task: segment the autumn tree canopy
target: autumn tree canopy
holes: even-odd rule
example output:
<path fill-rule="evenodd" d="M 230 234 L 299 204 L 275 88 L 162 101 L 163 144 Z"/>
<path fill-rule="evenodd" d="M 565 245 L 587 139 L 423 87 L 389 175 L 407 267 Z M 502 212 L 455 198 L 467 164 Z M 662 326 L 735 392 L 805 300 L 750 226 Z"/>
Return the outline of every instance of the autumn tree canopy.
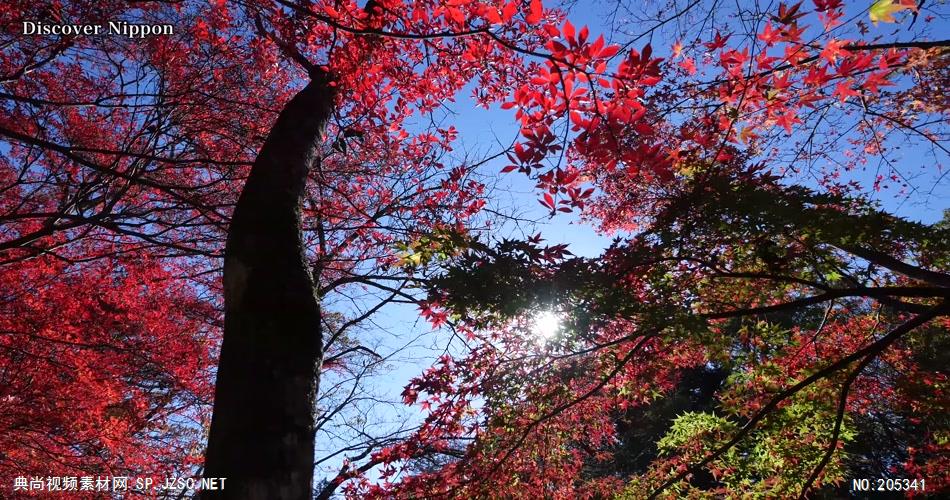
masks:
<path fill-rule="evenodd" d="M 927 493 L 947 485 L 948 224 L 945 219 L 912 220 L 895 215 L 896 203 L 933 203 L 945 187 L 947 52 L 945 5 L 911 0 L 769 2 L 611 2 L 603 25 L 578 21 L 580 3 L 495 0 L 13 1 L 0 5 L 0 238 L 0 477 L 44 475 L 230 476 L 234 498 L 378 497 L 649 497 L 752 492 L 770 497 L 834 489 L 853 476 L 926 478 Z M 417 303 L 421 317 L 453 334 L 444 356 L 406 386 L 401 398 L 422 416 L 394 433 L 354 427 L 366 375 L 384 369 L 382 358 L 360 336 L 375 314 L 391 303 Z M 574 257 L 564 244 L 479 233 L 495 176 L 528 178 L 546 215 L 573 215 L 618 239 L 596 259 Z M 448 105 L 459 98 L 509 115 L 516 124 L 514 141 L 480 157 L 451 154 L 459 134 Z M 106 24 L 109 20 L 174 25 L 174 34 L 144 38 L 22 35 L 22 22 Z M 314 457 L 314 442 L 332 433 L 352 440 L 324 457 Z M 559 323 L 552 339 L 539 341 L 532 327 L 540 313 Z M 323 482 L 312 470 L 327 459 L 341 463 Z"/>
<path fill-rule="evenodd" d="M 576 211 L 619 239 L 597 259 L 572 258 L 564 245 L 545 246 L 540 239 L 464 242 L 467 252 L 429 282 L 430 299 L 423 311 L 435 324 L 448 321 L 467 338 L 463 356 L 443 359 L 405 387 L 404 401 L 429 409 L 425 426 L 413 439 L 385 451 L 389 484 L 364 483 L 353 491 L 375 495 L 521 496 L 642 497 L 753 493 L 768 497 L 805 495 L 813 489 L 851 488 L 843 480 L 862 477 L 927 478 L 928 493 L 946 488 L 946 458 L 945 355 L 948 308 L 948 239 L 946 218 L 925 224 L 896 217 L 871 200 L 885 190 L 923 201 L 940 185 L 946 154 L 946 105 L 939 89 L 946 81 L 946 42 L 927 25 L 940 15 L 911 2 L 884 2 L 867 5 L 822 2 L 729 8 L 696 3 L 660 7 L 615 46 L 567 21 L 546 28 L 555 38 L 533 53 L 546 63 L 505 105 L 520 119 L 522 140 L 514 146 L 506 172 L 520 171 L 536 180 L 541 204 L 553 213 Z M 557 336 L 539 343 L 534 323 L 553 314 L 561 321 Z M 660 33 L 673 33 L 669 49 L 636 44 Z M 415 458 L 428 450 L 444 454 L 442 459 Z M 697 383 L 695 373 L 707 373 L 708 385 Z"/>

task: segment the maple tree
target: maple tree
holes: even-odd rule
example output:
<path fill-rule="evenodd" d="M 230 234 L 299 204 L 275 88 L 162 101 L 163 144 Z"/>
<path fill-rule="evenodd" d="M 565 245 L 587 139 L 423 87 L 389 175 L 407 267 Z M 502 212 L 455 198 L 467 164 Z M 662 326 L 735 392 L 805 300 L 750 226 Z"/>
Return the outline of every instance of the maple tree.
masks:
<path fill-rule="evenodd" d="M 542 246 L 540 235 L 526 241 L 464 242 L 467 253 L 432 280 L 425 314 L 436 325 L 451 320 L 468 341 L 457 358 L 445 357 L 405 387 L 404 400 L 428 410 L 424 426 L 413 438 L 379 453 L 387 458 L 383 485 L 365 481 L 352 488 L 357 495 L 538 496 L 573 498 L 727 495 L 806 496 L 812 489 L 830 488 L 862 473 L 927 479 L 927 493 L 947 488 L 946 461 L 945 355 L 948 310 L 947 221 L 927 225 L 898 218 L 868 201 L 870 194 L 896 186 L 905 195 L 925 198 L 899 148 L 946 161 L 946 102 L 938 90 L 946 81 L 946 40 L 928 38 L 928 28 L 913 29 L 938 17 L 912 2 L 883 1 L 864 7 L 836 1 L 726 8 L 699 2 L 657 8 L 656 19 L 632 29 L 626 46 L 611 45 L 568 22 L 545 27 L 554 38 L 532 54 L 545 62 L 504 107 L 515 110 L 523 138 L 513 149 L 506 172 L 519 171 L 537 180 L 541 204 L 553 213 L 574 211 L 620 238 L 598 259 L 571 258 L 564 245 Z M 645 413 L 669 403 L 686 374 L 705 367 L 725 373 L 700 402 L 659 423 L 640 464 L 625 466 L 622 450 Z M 670 23 L 679 27 L 669 58 L 660 58 L 650 46 L 632 47 Z M 553 340 L 538 341 L 532 316 L 559 315 L 562 329 Z M 431 450 L 445 454 L 442 460 L 413 458 Z M 877 158 L 876 174 L 864 174 Z"/>
<path fill-rule="evenodd" d="M 430 407 L 431 436 L 420 436 L 417 446 L 468 438 L 474 430 L 476 441 L 462 460 L 437 473 L 406 478 L 395 490 L 487 495 L 512 482 L 562 495 L 607 495 L 625 488 L 634 499 L 672 486 L 680 496 L 691 486 L 680 482 L 686 475 L 715 478 L 705 484 L 721 492 L 757 492 L 768 495 L 797 494 L 813 473 L 828 483 L 843 477 L 837 461 L 825 463 L 825 450 L 856 438 L 851 422 L 876 414 L 916 423 L 916 437 L 904 445 L 928 450 L 909 460 L 905 450 L 893 450 L 908 470 L 941 458 L 940 437 L 946 426 L 942 410 L 899 415 L 904 408 L 941 407 L 940 346 L 946 343 L 946 274 L 926 270 L 946 266 L 946 228 L 907 223 L 854 201 L 796 191 L 785 193 L 774 184 L 757 192 L 742 193 L 749 180 L 723 182 L 704 176 L 670 200 L 670 210 L 640 238 L 616 243 L 599 259 L 564 258 L 563 248 L 539 246 L 537 242 L 507 242 L 494 249 L 479 246 L 435 283 L 440 304 L 461 317 L 476 346 L 466 358 L 446 360 L 411 383 L 404 393 L 408 403 L 424 397 Z M 680 416 L 656 438 L 659 456 L 624 479 L 608 472 L 618 464 L 618 429 L 644 425 L 635 415 L 652 405 L 661 405 L 685 373 L 706 367 L 726 373 L 714 385 L 715 400 Z M 897 267 L 884 251 L 868 258 L 873 264 L 857 264 L 853 255 L 839 249 L 857 243 L 883 248 L 899 243 L 926 267 Z M 544 343 L 531 333 L 531 313 L 546 307 L 562 315 L 562 334 Z M 836 406 L 848 396 L 850 406 Z"/>
<path fill-rule="evenodd" d="M 0 472 L 5 477 L 116 475 L 158 478 L 189 473 L 202 462 L 200 422 L 205 418 L 213 380 L 205 361 L 212 346 L 209 320 L 215 314 L 173 270 L 142 257 L 125 259 L 105 258 L 80 267 L 61 258 L 42 256 L 0 270 L 3 291 L 2 344 L 2 427 Z"/>

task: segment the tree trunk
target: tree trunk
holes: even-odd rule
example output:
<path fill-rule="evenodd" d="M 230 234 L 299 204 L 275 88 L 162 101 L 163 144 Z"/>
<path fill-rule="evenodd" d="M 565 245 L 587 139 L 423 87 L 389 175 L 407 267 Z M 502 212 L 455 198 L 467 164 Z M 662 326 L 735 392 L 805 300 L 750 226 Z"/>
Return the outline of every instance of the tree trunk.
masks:
<path fill-rule="evenodd" d="M 333 89 L 323 75 L 318 75 L 288 103 L 281 112 L 256 159 L 233 214 L 226 246 L 224 273 L 225 305 L 225 328 L 217 376 L 214 409 L 206 457 L 204 477 L 227 477 L 223 491 L 204 492 L 202 498 L 268 499 L 310 499 L 312 492 L 314 441 L 314 403 L 318 387 L 322 352 L 319 304 L 305 258 L 300 227 L 300 202 L 312 162 L 333 104 Z"/>

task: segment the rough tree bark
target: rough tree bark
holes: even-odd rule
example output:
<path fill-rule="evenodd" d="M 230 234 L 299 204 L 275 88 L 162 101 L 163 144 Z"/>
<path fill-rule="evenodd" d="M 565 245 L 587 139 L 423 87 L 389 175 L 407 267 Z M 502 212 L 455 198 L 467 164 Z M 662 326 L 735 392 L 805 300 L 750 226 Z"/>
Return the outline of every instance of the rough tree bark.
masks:
<path fill-rule="evenodd" d="M 227 477 L 224 491 L 202 493 L 202 498 L 277 499 L 308 499 L 312 494 L 314 439 L 314 406 L 322 357 L 319 304 L 305 259 L 300 228 L 300 200 L 323 130 L 332 111 L 333 91 L 325 74 L 311 74 L 311 82 L 285 105 L 257 157 L 234 211 L 226 244 L 224 274 L 225 304 L 225 329 L 217 375 L 214 409 L 205 463 L 205 477 Z"/>

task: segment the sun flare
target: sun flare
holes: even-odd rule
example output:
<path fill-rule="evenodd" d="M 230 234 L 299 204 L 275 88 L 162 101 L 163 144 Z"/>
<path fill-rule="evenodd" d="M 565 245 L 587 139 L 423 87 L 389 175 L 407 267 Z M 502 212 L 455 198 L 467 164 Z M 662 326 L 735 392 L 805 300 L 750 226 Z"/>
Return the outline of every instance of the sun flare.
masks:
<path fill-rule="evenodd" d="M 560 329 L 560 319 L 557 314 L 551 311 L 541 311 L 535 315 L 532 321 L 532 334 L 537 337 L 546 340 L 554 337 Z"/>

